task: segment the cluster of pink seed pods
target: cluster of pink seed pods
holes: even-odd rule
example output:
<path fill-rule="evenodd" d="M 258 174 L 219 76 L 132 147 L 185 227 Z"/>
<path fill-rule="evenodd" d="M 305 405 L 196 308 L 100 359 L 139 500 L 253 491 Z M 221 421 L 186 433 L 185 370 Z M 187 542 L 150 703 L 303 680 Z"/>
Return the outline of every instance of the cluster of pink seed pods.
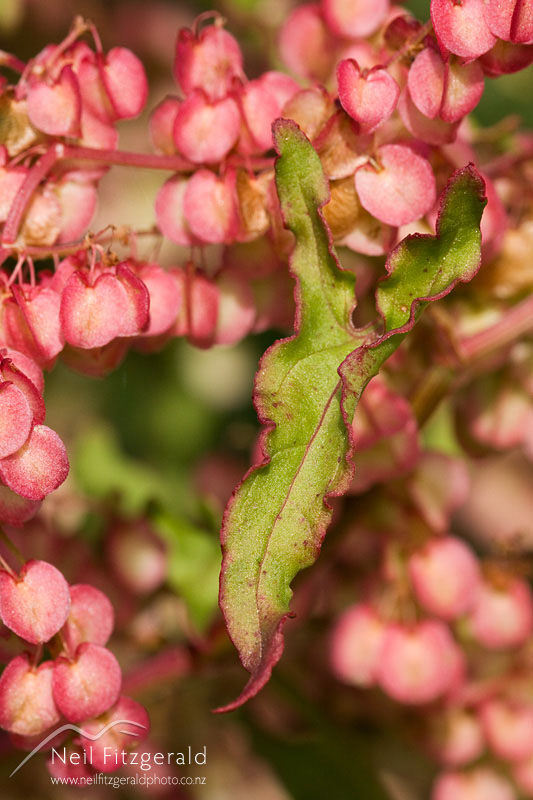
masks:
<path fill-rule="evenodd" d="M 149 733 L 149 720 L 145 709 L 137 702 L 120 694 L 122 681 L 121 669 L 114 655 L 106 646 L 114 625 L 113 608 L 107 596 L 93 586 L 86 584 L 69 585 L 60 571 L 47 561 L 33 560 L 25 563 L 17 574 L 5 564 L 0 573 L 0 616 L 5 626 L 24 642 L 34 646 L 33 651 L 15 656 L 6 666 L 0 678 L 0 727 L 9 732 L 14 745 L 25 750 L 31 750 L 42 743 L 45 750 L 60 743 L 69 749 L 83 748 L 87 753 L 82 765 L 85 773 L 90 774 L 91 769 L 108 772 L 117 768 L 121 762 L 112 753 L 133 746 Z M 60 774 L 69 769 L 69 762 L 49 763 L 52 774 Z M 115 718 L 131 726 L 125 730 L 111 726 Z M 40 661 L 44 644 L 53 657 Z M 95 736 L 105 728 L 109 729 L 101 736 Z"/>

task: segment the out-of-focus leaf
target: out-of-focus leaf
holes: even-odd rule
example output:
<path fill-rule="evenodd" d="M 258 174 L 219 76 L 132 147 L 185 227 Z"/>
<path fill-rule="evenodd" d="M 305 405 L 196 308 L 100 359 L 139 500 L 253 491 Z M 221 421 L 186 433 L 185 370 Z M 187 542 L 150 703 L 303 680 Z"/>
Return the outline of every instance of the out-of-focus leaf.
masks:
<path fill-rule="evenodd" d="M 199 630 L 203 630 L 210 621 L 217 606 L 220 553 L 219 544 L 215 535 L 195 526 L 185 519 L 159 510 L 152 517 L 152 521 L 160 535 L 167 544 L 168 550 L 168 566 L 167 579 L 172 589 L 184 599 L 187 605 L 192 621 Z"/>
<path fill-rule="evenodd" d="M 116 497 L 118 501 L 118 510 L 127 515 L 142 514 L 149 502 L 159 501 L 162 505 L 173 509 L 180 507 L 180 495 L 184 495 L 186 489 L 178 474 L 171 481 L 146 465 L 126 456 L 121 450 L 113 430 L 103 425 L 89 429 L 78 439 L 73 460 L 73 472 L 80 487 L 89 495 L 102 499 Z"/>

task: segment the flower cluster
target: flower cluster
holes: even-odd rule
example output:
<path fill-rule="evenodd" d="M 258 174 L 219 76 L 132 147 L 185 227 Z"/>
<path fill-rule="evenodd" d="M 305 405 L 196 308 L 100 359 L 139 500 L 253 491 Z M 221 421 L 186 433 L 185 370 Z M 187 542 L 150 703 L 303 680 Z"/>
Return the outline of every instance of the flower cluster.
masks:
<path fill-rule="evenodd" d="M 49 746 L 68 743 L 68 748 L 83 748 L 89 755 L 81 765 L 87 774 L 93 769 L 107 772 L 116 769 L 119 762 L 108 757 L 110 752 L 134 746 L 147 735 L 149 728 L 148 714 L 140 704 L 121 694 L 122 674 L 114 654 L 105 647 L 113 630 L 114 618 L 112 605 L 104 593 L 89 584 L 69 585 L 59 570 L 47 561 L 30 560 L 16 574 L 5 564 L 0 573 L 0 616 L 4 625 L 25 643 L 36 646 L 32 654 L 22 653 L 8 662 L 0 678 L 0 726 L 10 733 L 14 746 L 28 751 L 42 743 Z M 70 765 L 61 762 L 49 764 L 52 774 L 62 774 Z M 53 658 L 40 661 L 43 644 L 53 654 Z M 113 720 L 122 720 L 130 726 L 127 730 L 112 727 Z M 100 736 L 95 736 L 105 728 L 109 729 Z"/>

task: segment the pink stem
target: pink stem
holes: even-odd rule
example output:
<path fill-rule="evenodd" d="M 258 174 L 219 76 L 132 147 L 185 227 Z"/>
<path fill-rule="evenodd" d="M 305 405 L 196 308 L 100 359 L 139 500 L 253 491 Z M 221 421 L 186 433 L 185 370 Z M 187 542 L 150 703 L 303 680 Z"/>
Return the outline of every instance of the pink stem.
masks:
<path fill-rule="evenodd" d="M 159 685 L 162 681 L 176 679 L 188 673 L 191 668 L 191 659 L 187 650 L 183 647 L 173 646 L 152 657 L 147 659 L 136 666 L 124 676 L 123 689 L 126 693 L 136 693 L 154 685 Z"/>
<path fill-rule="evenodd" d="M 60 158 L 71 160 L 84 160 L 112 165 L 132 166 L 140 168 L 159 169 L 177 172 L 192 172 L 199 167 L 178 155 L 164 155 L 113 150 L 103 150 L 95 148 L 71 146 L 64 146 L 64 153 Z M 273 158 L 255 158 L 251 160 L 251 167 L 257 170 L 269 168 L 273 165 Z M 228 157 L 227 163 L 231 166 L 247 166 L 250 161 L 249 157 L 235 156 Z"/>
<path fill-rule="evenodd" d="M 14 55 L 5 51 L 0 51 L 0 65 L 5 66 L 17 72 L 22 73 L 27 65 Z"/>
<path fill-rule="evenodd" d="M 9 211 L 3 231 L 1 243 L 9 247 L 15 243 L 22 218 L 34 192 L 42 180 L 49 172 L 58 159 L 62 157 L 64 149 L 63 145 L 55 145 L 42 156 L 30 170 L 21 186 Z M 3 247 L 0 251 L 0 263 L 2 263 L 9 254 Z"/>
<path fill-rule="evenodd" d="M 524 334 L 533 330 L 533 296 L 527 298 L 505 312 L 501 319 L 491 327 L 460 341 L 459 345 L 461 353 L 468 360 L 478 358 L 499 348 L 510 344 Z"/>

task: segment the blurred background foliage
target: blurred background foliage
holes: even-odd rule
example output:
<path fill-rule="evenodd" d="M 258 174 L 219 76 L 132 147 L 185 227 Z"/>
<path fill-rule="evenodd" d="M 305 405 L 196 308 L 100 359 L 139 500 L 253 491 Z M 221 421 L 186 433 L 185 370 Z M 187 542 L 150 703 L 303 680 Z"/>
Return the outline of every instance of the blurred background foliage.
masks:
<path fill-rule="evenodd" d="M 327 687 L 317 697 L 311 674 L 301 675 L 289 655 L 254 705 L 228 717 L 213 716 L 210 709 L 230 698 L 242 684 L 243 673 L 226 638 L 217 607 L 219 550 L 218 533 L 225 498 L 248 466 L 258 427 L 250 396 L 258 357 L 280 333 L 272 330 L 230 348 L 200 351 L 181 341 L 170 342 L 159 354 L 130 353 L 123 365 L 103 381 L 75 374 L 61 364 L 47 377 L 46 400 L 49 423 L 67 443 L 73 468 L 67 485 L 50 504 L 50 518 L 56 511 L 63 523 L 63 534 L 85 543 L 97 561 L 103 558 L 106 514 L 132 520 L 147 514 L 166 551 L 169 612 L 175 617 L 165 642 L 144 643 L 154 654 L 163 646 L 187 646 L 197 641 L 194 671 L 178 658 L 154 680 L 141 681 L 140 696 L 149 709 L 157 741 L 174 750 L 208 746 L 207 785 L 182 794 L 175 788 L 170 796 L 244 800 L 379 800 L 391 796 L 413 800 L 424 798 L 432 769 L 384 739 L 370 756 L 375 730 L 359 730 L 349 721 L 342 727 L 329 718 Z M 175 93 L 171 72 L 176 31 L 212 5 L 190 0 L 186 3 L 159 0 L 0 0 L 0 46 L 27 60 L 49 42 L 61 40 L 76 13 L 95 21 L 106 49 L 119 44 L 130 47 L 146 62 L 152 93 L 142 118 L 122 125 L 121 148 L 148 150 L 147 122 L 150 111 L 165 93 Z M 286 0 L 220 0 L 216 5 L 243 46 L 247 74 L 252 78 L 273 62 L 276 30 L 292 5 Z M 154 225 L 153 199 L 166 174 L 114 168 L 102 182 L 99 210 L 91 229 L 124 224 L 147 229 Z M 510 112 L 532 125 L 531 69 L 487 83 L 487 89 L 473 117 L 484 125 L 496 123 Z M 43 765 L 36 764 L 1 789 L 4 797 L 80 797 L 76 790 L 50 788 Z M 156 254 L 164 265 L 181 263 L 185 254 L 169 243 L 139 240 L 139 255 L 148 258 Z M 445 413 L 437 417 L 428 435 L 433 446 L 454 453 L 455 443 Z M 428 18 L 428 0 L 414 0 L 406 4 L 422 19 Z M 140 656 L 119 640 L 115 649 L 134 666 Z M 148 594 L 138 613 L 147 615 L 163 612 Z M 289 651 L 299 649 L 302 631 L 296 627 L 290 633 Z M 378 784 L 370 759 L 388 764 Z M 132 790 L 98 790 L 103 797 L 131 796 Z M 211 653 L 203 659 L 201 638 L 209 630 Z M 6 742 L 3 748 L 6 775 L 13 761 Z M 34 555 L 30 533 L 24 544 L 29 557 Z M 90 499 L 76 507 L 71 498 L 77 494 Z"/>

